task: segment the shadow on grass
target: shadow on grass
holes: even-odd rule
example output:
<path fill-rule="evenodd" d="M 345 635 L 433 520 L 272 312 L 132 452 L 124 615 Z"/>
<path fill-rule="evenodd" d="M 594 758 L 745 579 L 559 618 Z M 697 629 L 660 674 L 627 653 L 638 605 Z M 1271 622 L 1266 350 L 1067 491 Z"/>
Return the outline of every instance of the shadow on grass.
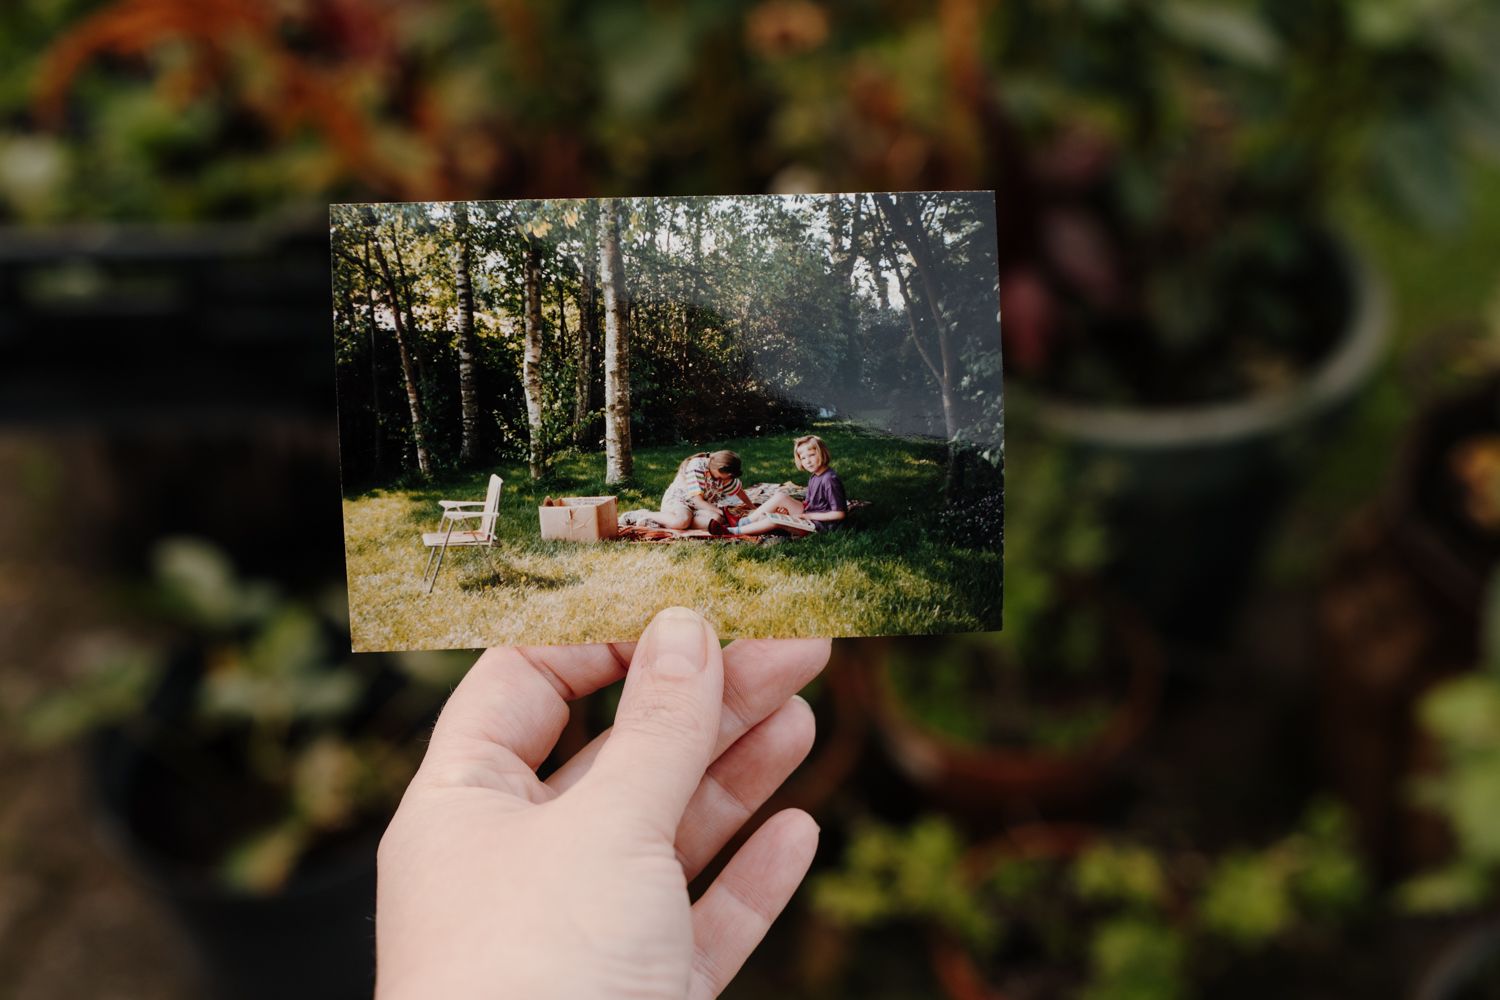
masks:
<path fill-rule="evenodd" d="M 482 576 L 467 578 L 458 585 L 462 591 L 471 592 L 501 588 L 519 587 L 530 590 L 544 591 L 565 589 L 580 584 L 583 578 L 573 575 L 547 575 L 503 566 L 499 573 L 487 568 Z"/>

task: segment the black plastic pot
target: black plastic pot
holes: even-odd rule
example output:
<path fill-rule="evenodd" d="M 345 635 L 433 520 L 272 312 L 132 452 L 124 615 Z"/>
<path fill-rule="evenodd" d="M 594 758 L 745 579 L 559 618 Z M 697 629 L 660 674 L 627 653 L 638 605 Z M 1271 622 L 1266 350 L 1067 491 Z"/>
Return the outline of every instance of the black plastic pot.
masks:
<path fill-rule="evenodd" d="M 202 657 L 188 648 L 179 653 L 142 715 L 128 727 L 102 732 L 89 746 L 96 810 L 108 840 L 146 889 L 173 910 L 191 939 L 216 996 L 248 1000 L 339 1000 L 369 997 L 373 988 L 376 852 L 385 817 L 372 817 L 313 849 L 275 893 L 255 894 L 226 885 L 216 873 L 230 831 L 243 830 L 246 816 L 264 818 L 267 801 L 280 810 L 279 799 L 270 800 L 234 766 L 234 735 L 219 740 L 185 739 L 202 669 Z M 371 673 L 362 704 L 349 718 L 351 728 L 363 729 L 408 689 L 399 675 L 379 664 Z M 418 739 L 432 719 L 419 711 L 398 726 L 391 739 Z"/>
<path fill-rule="evenodd" d="M 1500 923 L 1490 922 L 1471 930 L 1454 941 L 1439 957 L 1423 976 L 1414 992 L 1414 1000 L 1485 1000 L 1500 994 Z"/>
<path fill-rule="evenodd" d="M 0 227 L 0 426 L 48 435 L 68 474 L 69 544 L 84 561 L 105 570 L 135 571 L 146 564 L 152 542 L 169 533 L 208 537 L 232 555 L 241 570 L 285 583 L 304 584 L 343 576 L 327 222 L 321 215 L 279 221 L 182 225 L 85 225 L 31 229 Z"/>
<path fill-rule="evenodd" d="M 1167 636 L 1202 641 L 1219 639 L 1232 619 L 1269 534 L 1301 469 L 1326 439 L 1330 425 L 1346 411 L 1383 356 L 1389 326 L 1385 290 L 1364 260 L 1344 243 L 1328 241 L 1342 285 L 1328 290 L 1349 302 L 1344 332 L 1328 356 L 1297 385 L 1282 392 L 1222 403 L 1152 409 L 1088 404 L 1054 398 L 1040 399 L 1036 414 L 1041 425 L 1072 446 L 1080 460 L 1109 462 L 1117 474 L 1117 487 L 1109 507 L 1114 552 L 1108 578 Z"/>

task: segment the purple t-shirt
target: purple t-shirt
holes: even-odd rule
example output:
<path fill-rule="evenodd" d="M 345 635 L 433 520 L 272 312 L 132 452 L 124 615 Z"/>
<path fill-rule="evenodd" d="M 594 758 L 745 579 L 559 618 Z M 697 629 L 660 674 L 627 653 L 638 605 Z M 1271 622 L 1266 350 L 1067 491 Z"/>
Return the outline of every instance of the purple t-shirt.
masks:
<path fill-rule="evenodd" d="M 808 513 L 819 513 L 835 511 L 847 511 L 847 504 L 843 487 L 837 473 L 827 467 L 822 473 L 810 477 L 805 493 L 804 511 Z M 823 531 L 835 529 L 842 522 L 832 521 L 818 521 L 818 530 Z"/>

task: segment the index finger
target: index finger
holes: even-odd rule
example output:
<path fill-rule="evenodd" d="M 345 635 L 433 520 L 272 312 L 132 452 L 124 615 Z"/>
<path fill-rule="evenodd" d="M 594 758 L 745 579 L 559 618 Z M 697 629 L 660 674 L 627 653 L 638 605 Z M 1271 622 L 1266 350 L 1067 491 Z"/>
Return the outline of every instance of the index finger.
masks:
<path fill-rule="evenodd" d="M 633 653 L 635 643 L 546 647 L 496 647 L 485 651 L 456 687 L 436 722 L 426 758 L 436 766 L 454 758 L 483 765 L 488 773 L 523 777 L 527 771 L 535 783 L 535 773 L 559 738 L 569 716 L 567 703 L 621 679 Z M 513 784 L 511 790 L 528 794 L 532 788 Z"/>

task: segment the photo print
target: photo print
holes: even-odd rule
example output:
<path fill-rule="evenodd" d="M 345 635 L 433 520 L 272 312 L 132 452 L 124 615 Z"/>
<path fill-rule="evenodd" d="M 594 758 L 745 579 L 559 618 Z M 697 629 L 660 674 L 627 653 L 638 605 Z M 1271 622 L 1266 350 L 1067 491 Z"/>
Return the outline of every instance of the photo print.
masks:
<path fill-rule="evenodd" d="M 994 194 L 988 191 L 340 205 L 331 208 L 332 285 L 346 551 L 353 647 L 360 652 L 633 640 L 662 607 L 693 606 L 727 638 L 935 634 L 1000 629 L 1002 616 L 1003 404 Z"/>

